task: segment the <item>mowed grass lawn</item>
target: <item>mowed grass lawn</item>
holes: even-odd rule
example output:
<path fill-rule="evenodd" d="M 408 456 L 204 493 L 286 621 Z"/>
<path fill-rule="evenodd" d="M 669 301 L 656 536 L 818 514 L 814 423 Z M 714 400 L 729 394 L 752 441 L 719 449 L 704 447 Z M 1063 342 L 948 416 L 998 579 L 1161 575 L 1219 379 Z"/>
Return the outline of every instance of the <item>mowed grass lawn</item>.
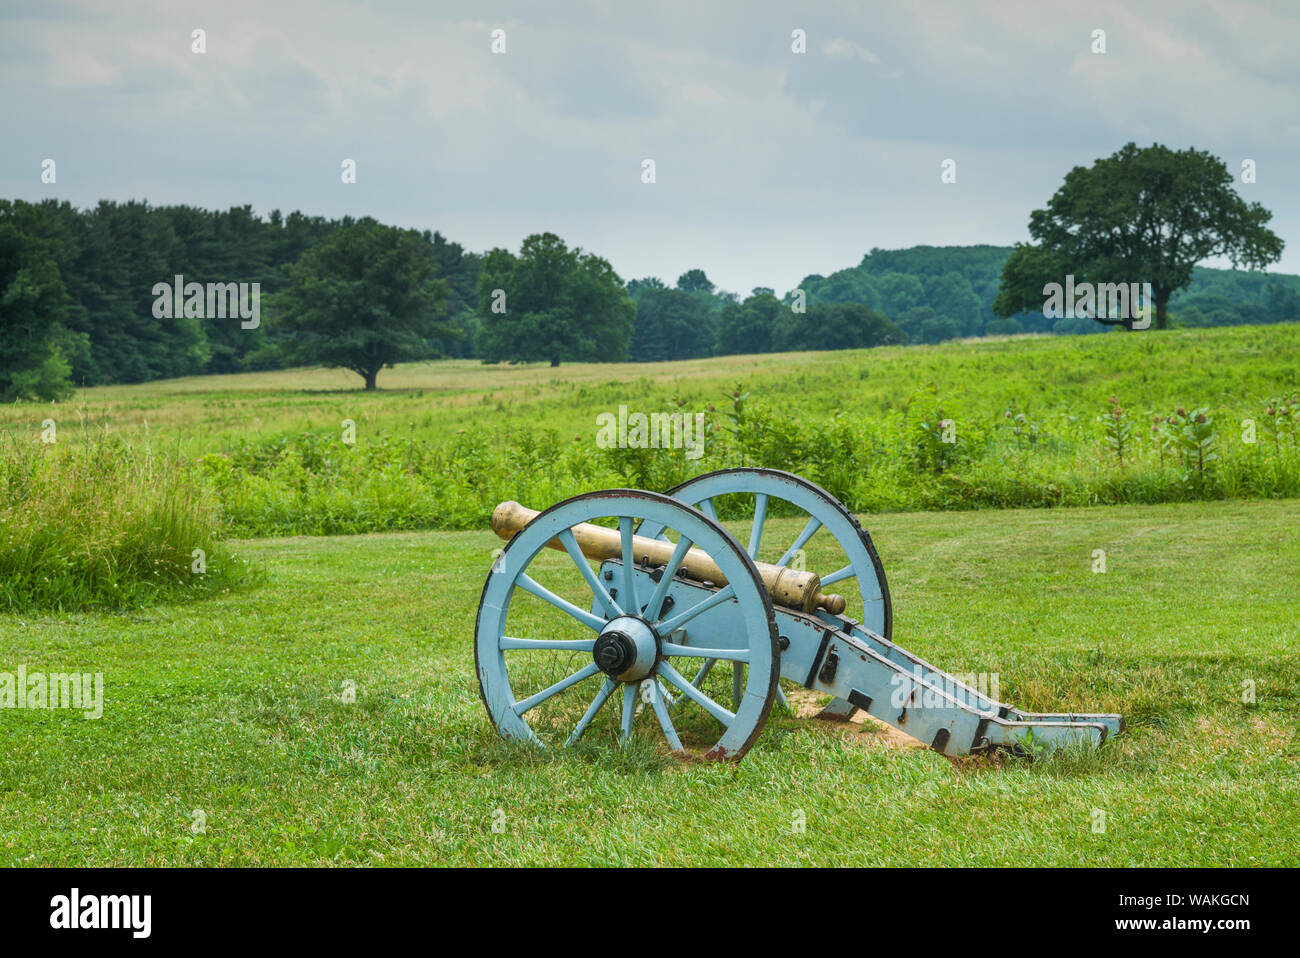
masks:
<path fill-rule="evenodd" d="M 868 516 L 895 598 L 896 640 L 950 670 L 998 673 L 1003 697 L 1027 708 L 1122 711 L 1131 727 L 1097 754 L 1042 761 L 945 759 L 930 751 L 895 747 L 876 731 L 774 715 L 754 749 L 740 765 L 682 764 L 648 733 L 623 751 L 597 736 L 580 751 L 545 753 L 499 741 L 480 702 L 473 671 L 472 634 L 479 593 L 497 541 L 489 531 L 266 540 L 233 544 L 267 570 L 265 586 L 234 596 L 119 615 L 0 617 L 0 671 L 99 671 L 105 678 L 104 716 L 96 722 L 69 711 L 0 710 L 0 865 L 605 865 L 1300 865 L 1300 501 L 1252 501 L 1139 507 Z M 793 538 L 795 525 L 774 518 L 769 532 Z M 1107 572 L 1092 572 L 1094 549 L 1106 550 Z M 341 700 L 347 682 L 355 683 L 356 702 Z M 1253 683 L 1255 704 L 1242 703 L 1245 683 Z M 195 810 L 202 810 L 206 830 L 194 833 Z"/>

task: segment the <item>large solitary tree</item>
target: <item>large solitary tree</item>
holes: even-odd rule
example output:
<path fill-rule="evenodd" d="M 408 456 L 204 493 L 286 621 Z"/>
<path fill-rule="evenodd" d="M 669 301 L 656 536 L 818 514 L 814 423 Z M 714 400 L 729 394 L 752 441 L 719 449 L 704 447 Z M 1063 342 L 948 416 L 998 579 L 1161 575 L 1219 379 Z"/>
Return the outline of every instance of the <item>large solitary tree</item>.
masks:
<path fill-rule="evenodd" d="M 447 294 L 447 283 L 437 278 L 440 263 L 429 235 L 382 225 L 368 217 L 338 230 L 309 250 L 289 270 L 290 286 L 274 298 L 274 329 L 287 361 L 346 368 L 363 377 L 366 391 L 375 390 L 378 372 L 396 362 L 437 356 L 435 340 L 455 338 L 460 330 L 442 320 Z"/>
<path fill-rule="evenodd" d="M 1156 328 L 1166 328 L 1169 296 L 1190 283 L 1196 263 L 1217 255 L 1254 270 L 1279 259 L 1284 242 L 1266 226 L 1272 214 L 1257 203 L 1247 203 L 1232 189 L 1233 177 L 1223 162 L 1207 152 L 1190 149 L 1175 151 L 1157 144 L 1141 149 L 1131 142 L 1111 156 L 1099 160 L 1090 167 L 1074 167 L 1044 209 L 1032 211 L 1028 228 L 1035 244 L 1018 244 L 1003 268 L 1000 289 L 992 311 L 1005 318 L 1022 311 L 1043 309 L 1047 283 L 1064 283 L 1066 274 L 1073 274 L 1076 284 L 1151 283 Z M 1133 326 L 1132 317 L 1096 316 L 1098 322 Z"/>
<path fill-rule="evenodd" d="M 606 260 L 577 248 L 570 250 L 556 234 L 544 233 L 527 236 L 517 257 L 504 249 L 494 249 L 485 255 L 479 279 L 477 314 L 483 326 L 479 343 L 484 361 L 547 361 L 554 367 L 565 361 L 620 361 L 626 358 L 636 308 L 618 275 Z"/>

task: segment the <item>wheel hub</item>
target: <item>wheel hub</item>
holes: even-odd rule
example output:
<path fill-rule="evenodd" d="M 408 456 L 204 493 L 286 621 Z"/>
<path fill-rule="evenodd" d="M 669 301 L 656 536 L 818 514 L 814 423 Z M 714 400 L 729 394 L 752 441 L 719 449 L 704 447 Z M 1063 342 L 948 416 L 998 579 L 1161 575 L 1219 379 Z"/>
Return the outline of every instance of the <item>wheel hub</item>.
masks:
<path fill-rule="evenodd" d="M 598 668 L 616 680 L 624 682 L 640 681 L 650 675 L 659 657 L 659 639 L 653 628 L 644 620 L 631 616 L 619 616 L 609 621 L 597 638 L 593 650 L 593 659 Z"/>

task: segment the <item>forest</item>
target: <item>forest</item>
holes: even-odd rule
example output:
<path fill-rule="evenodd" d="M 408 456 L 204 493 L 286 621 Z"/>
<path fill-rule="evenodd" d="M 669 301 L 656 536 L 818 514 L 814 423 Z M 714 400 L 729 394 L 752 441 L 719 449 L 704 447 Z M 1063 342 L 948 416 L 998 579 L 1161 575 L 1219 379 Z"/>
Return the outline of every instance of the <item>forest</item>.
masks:
<path fill-rule="evenodd" d="M 701 267 L 685 271 L 672 285 L 655 276 L 623 280 L 597 255 L 572 248 L 550 233 L 526 239 L 518 257 L 502 249 L 478 255 L 439 233 L 426 230 L 417 234 L 440 290 L 437 321 L 403 358 L 481 358 L 485 361 L 673 360 L 732 354 L 868 347 L 1020 333 L 1065 334 L 1102 333 L 1110 328 L 1084 318 L 1049 320 L 1039 310 L 999 318 L 992 309 L 1011 246 L 873 248 L 853 267 L 808 276 L 792 291 L 758 287 L 743 295 L 717 288 Z M 374 220 L 333 219 L 275 210 L 262 217 L 246 206 L 215 212 L 194 207 L 106 201 L 86 210 L 53 199 L 35 203 L 0 200 L 0 398 L 51 397 L 72 386 L 139 382 L 183 376 L 283 368 L 304 362 L 292 322 L 278 322 L 274 305 L 254 330 L 236 320 L 155 316 L 153 287 L 176 276 L 202 283 L 257 283 L 272 305 L 290 285 L 293 268 L 338 232 Z M 1171 300 L 1173 325 L 1190 327 L 1286 322 L 1300 320 L 1300 276 L 1197 267 L 1191 283 Z M 512 325 L 496 315 L 493 296 L 505 288 L 529 311 Z M 544 339 L 551 345 L 546 356 L 520 352 L 521 344 Z"/>

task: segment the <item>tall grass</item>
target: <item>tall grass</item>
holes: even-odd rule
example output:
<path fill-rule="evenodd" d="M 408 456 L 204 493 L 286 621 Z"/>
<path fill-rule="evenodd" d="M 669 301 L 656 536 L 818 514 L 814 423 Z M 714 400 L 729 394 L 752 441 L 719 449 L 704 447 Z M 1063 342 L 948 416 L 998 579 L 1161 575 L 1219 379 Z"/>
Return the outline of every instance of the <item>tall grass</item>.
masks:
<path fill-rule="evenodd" d="M 256 573 L 243 561 L 220 546 L 220 515 L 212 496 L 193 469 L 178 460 L 102 435 L 75 443 L 0 441 L 0 611 L 120 609 L 229 591 L 255 581 Z"/>
<path fill-rule="evenodd" d="M 582 491 L 619 486 L 664 490 L 697 473 L 740 464 L 780 468 L 806 475 L 860 512 L 1300 497 L 1300 323 L 1266 326 L 1074 337 L 1018 337 L 928 346 L 690 360 L 677 363 L 490 366 L 468 361 L 407 364 L 385 372 L 384 389 L 373 394 L 350 389 L 345 374 L 321 370 L 254 373 L 82 390 L 72 403 L 0 406 L 0 433 L 31 444 L 44 417 L 84 421 L 145 449 L 165 435 L 168 447 L 194 463 L 228 534 L 241 536 L 358 533 L 408 529 L 483 529 L 495 503 L 511 497 L 538 508 Z M 624 406 L 641 413 L 671 410 L 705 413 L 709 430 L 703 457 L 688 460 L 682 450 L 597 448 L 597 419 Z M 356 444 L 343 443 L 344 425 L 351 424 Z M 75 428 L 65 435 L 69 445 L 84 441 Z"/>
<path fill-rule="evenodd" d="M 1300 429 L 1275 430 L 1245 443 L 1235 416 L 1207 414 L 1202 424 L 1192 415 L 1129 414 L 1117 405 L 1050 415 L 1035 421 L 1011 408 L 989 419 L 923 390 L 891 414 L 867 419 L 837 413 L 814 418 L 751 399 L 738 387 L 711 417 L 704 457 L 689 461 L 681 449 L 599 449 L 585 435 L 564 439 L 554 430 L 492 427 L 462 431 L 443 444 L 385 435 L 346 445 L 333 433 L 300 433 L 242 443 L 227 453 L 210 453 L 199 460 L 233 533 L 243 536 L 356 533 L 393 530 L 485 528 L 492 508 L 502 499 L 516 499 L 537 509 L 586 490 L 623 486 L 664 491 L 696 473 L 734 466 L 760 466 L 796 472 L 819 483 L 857 512 L 1139 504 L 1209 500 L 1300 497 Z M 1119 408 L 1125 439 L 1119 450 L 1111 440 Z M 746 505 L 736 500 L 718 507 L 741 511 Z M 1300 395 L 1286 401 L 1300 411 Z"/>

